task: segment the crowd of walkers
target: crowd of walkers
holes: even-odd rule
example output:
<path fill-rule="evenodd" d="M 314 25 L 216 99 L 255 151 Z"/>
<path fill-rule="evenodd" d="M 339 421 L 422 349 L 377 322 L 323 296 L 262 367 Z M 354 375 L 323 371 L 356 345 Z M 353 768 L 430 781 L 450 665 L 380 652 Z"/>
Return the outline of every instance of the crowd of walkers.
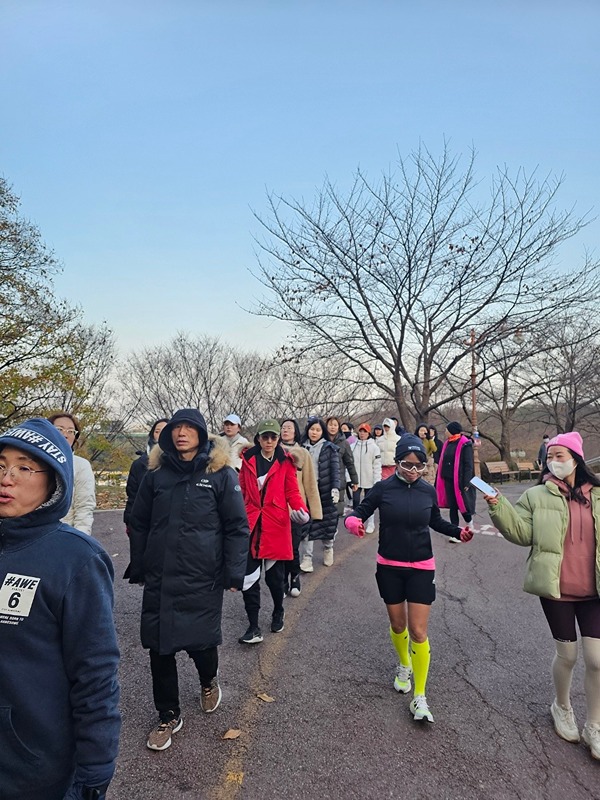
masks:
<path fill-rule="evenodd" d="M 222 431 L 211 434 L 198 409 L 183 409 L 151 425 L 146 450 L 130 467 L 124 520 L 130 544 L 130 562 L 124 577 L 142 587 L 141 644 L 149 653 L 149 671 L 157 720 L 145 742 L 151 750 L 166 750 L 183 724 L 178 685 L 177 654 L 185 651 L 197 669 L 202 711 L 212 713 L 220 706 L 219 651 L 224 591 L 240 592 L 248 628 L 239 638 L 240 646 L 253 647 L 263 642 L 261 577 L 269 591 L 270 632 L 277 635 L 285 629 L 285 597 L 298 598 L 317 552 L 325 567 L 332 568 L 340 518 L 348 532 L 360 537 L 378 532 L 376 583 L 385 607 L 397 664 L 391 685 L 399 694 L 413 694 L 409 706 L 414 721 L 434 723 L 426 691 L 431 654 L 427 627 L 436 590 L 431 528 L 457 543 L 470 542 L 475 503 L 473 441 L 456 421 L 447 424 L 443 442 L 436 429 L 423 422 L 408 434 L 392 416 L 375 425 L 309 416 L 303 431 L 295 418 L 261 420 L 252 441 L 242 435 L 240 418 L 234 412 L 225 418 Z M 118 652 L 112 612 L 112 561 L 91 535 L 95 497 L 91 465 L 73 453 L 81 432 L 74 416 L 62 411 L 47 419 L 30 419 L 0 435 L 0 531 L 4 569 L 0 573 L 0 631 L 3 650 L 12 652 L 11 661 L 0 659 L 0 750 L 1 798 L 8 800 L 102 800 L 113 774 L 119 735 Z M 584 463 L 582 438 L 574 432 L 547 439 L 539 485 L 527 490 L 514 507 L 498 493 L 485 495 L 494 524 L 506 539 L 530 548 L 525 590 L 538 595 L 556 647 L 552 670 L 555 692 L 550 712 L 558 736 L 575 743 L 581 737 L 570 701 L 571 680 L 577 657 L 577 627 L 582 638 L 587 716 L 581 736 L 596 760 L 600 755 L 600 481 Z"/>

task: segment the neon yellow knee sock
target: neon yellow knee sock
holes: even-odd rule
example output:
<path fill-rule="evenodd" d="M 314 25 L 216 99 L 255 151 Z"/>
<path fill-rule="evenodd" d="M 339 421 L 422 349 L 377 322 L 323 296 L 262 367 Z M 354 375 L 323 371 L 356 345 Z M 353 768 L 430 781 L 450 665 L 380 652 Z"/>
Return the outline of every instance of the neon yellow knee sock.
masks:
<path fill-rule="evenodd" d="M 390 626 L 390 637 L 393 645 L 398 655 L 400 663 L 404 666 L 409 667 L 411 663 L 409 652 L 409 638 L 408 629 L 406 628 L 400 633 L 395 633 Z"/>
<path fill-rule="evenodd" d="M 419 643 L 411 642 L 411 651 L 414 681 L 414 691 L 415 695 L 425 695 L 425 690 L 430 660 L 430 646 L 427 638 L 423 643 Z"/>

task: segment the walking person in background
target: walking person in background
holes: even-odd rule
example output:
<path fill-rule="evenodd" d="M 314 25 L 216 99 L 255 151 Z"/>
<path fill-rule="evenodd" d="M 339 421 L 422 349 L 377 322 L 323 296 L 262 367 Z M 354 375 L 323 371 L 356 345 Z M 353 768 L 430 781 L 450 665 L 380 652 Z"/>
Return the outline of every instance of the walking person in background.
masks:
<path fill-rule="evenodd" d="M 176 653 L 185 651 L 195 664 L 201 687 L 201 709 L 208 714 L 214 712 L 221 702 L 222 694 L 218 679 L 218 646 L 222 643 L 221 622 L 224 590 L 242 590 L 247 559 L 249 534 L 247 517 L 237 475 L 229 465 L 230 451 L 222 437 L 209 437 L 204 417 L 197 409 L 183 409 L 176 412 L 160 434 L 159 445 L 150 452 L 148 470 L 139 489 L 130 518 L 130 538 L 131 560 L 128 575 L 130 583 L 144 583 L 141 624 L 142 646 L 149 650 L 154 702 L 160 719 L 147 738 L 147 748 L 161 751 L 170 747 L 173 735 L 182 728 Z"/>
<path fill-rule="evenodd" d="M 469 438 L 462 434 L 462 425 L 458 422 L 454 421 L 447 424 L 447 438 L 442 448 L 436 480 L 436 488 L 439 507 L 449 509 L 450 521 L 456 525 L 459 520 L 459 511 L 466 523 L 470 523 L 475 510 L 476 496 L 476 489 L 470 482 L 474 475 L 474 467 L 473 444 Z M 449 539 L 454 543 L 461 541 L 454 536 Z"/>
<path fill-rule="evenodd" d="M 530 548 L 524 590 L 539 597 L 554 641 L 555 651 L 552 667 L 555 696 L 550 709 L 556 733 L 568 742 L 580 742 L 580 733 L 571 704 L 570 694 L 573 671 L 577 660 L 577 626 L 581 637 L 585 672 L 584 683 L 587 711 L 587 719 L 583 729 L 583 739 L 594 759 L 600 759 L 600 479 L 585 464 L 582 438 L 576 431 L 555 436 L 548 442 L 547 460 L 538 485 L 525 491 L 514 508 L 505 497 L 484 495 L 492 521 L 506 539 L 516 544 Z"/>
<path fill-rule="evenodd" d="M 434 455 L 438 449 L 426 423 L 422 423 L 417 426 L 414 434 L 421 439 L 427 455 L 427 471 L 423 477 L 431 484 L 434 485 L 436 473 Z"/>
<path fill-rule="evenodd" d="M 280 443 L 284 450 L 290 454 L 296 467 L 296 474 L 299 488 L 305 503 L 308 508 L 311 519 L 318 520 L 322 519 L 323 514 L 314 465 L 309 453 L 300 443 L 301 436 L 297 420 L 288 417 L 282 422 Z M 285 585 L 286 589 L 292 597 L 299 597 L 301 590 L 299 545 L 302 540 L 308 535 L 309 523 L 304 524 L 292 521 L 291 525 L 292 535 L 293 559 L 286 562 L 285 573 Z"/>
<path fill-rule="evenodd" d="M 364 497 L 373 486 L 381 480 L 381 454 L 378 446 L 370 436 L 371 431 L 369 423 L 361 423 L 358 428 L 358 439 L 352 446 L 353 457 L 358 478 L 358 488 L 353 494 L 353 509 L 357 508 Z M 374 515 L 366 521 L 365 532 L 374 533 Z"/>
<path fill-rule="evenodd" d="M 437 427 L 429 425 L 429 431 L 430 439 L 435 443 L 436 449 L 433 454 L 433 457 L 436 468 L 436 476 L 437 474 L 437 469 L 439 462 L 443 445 L 442 440 L 438 436 Z"/>
<path fill-rule="evenodd" d="M 74 480 L 72 502 L 63 522 L 91 536 L 93 522 L 93 515 L 96 507 L 95 478 L 90 463 L 84 458 L 73 454 Z M 61 411 L 49 417 L 49 420 L 65 438 L 73 451 L 80 436 L 80 426 L 76 417 L 66 412 Z"/>
<path fill-rule="evenodd" d="M 346 472 L 348 473 L 350 484 L 351 492 L 355 492 L 358 487 L 358 480 L 351 448 L 346 438 L 341 430 L 338 418 L 334 417 L 329 417 L 326 421 L 327 439 L 338 447 L 339 455 L 339 469 L 340 479 L 339 490 L 340 494 L 337 506 L 338 516 L 343 516 L 344 512 L 344 497 L 346 490 Z"/>
<path fill-rule="evenodd" d="M 357 437 L 354 434 L 354 426 L 351 422 L 347 421 L 346 422 L 342 422 L 340 427 L 342 432 L 346 438 L 350 446 L 357 441 Z"/>
<path fill-rule="evenodd" d="M 473 535 L 468 526 L 462 529 L 441 517 L 434 488 L 420 477 L 426 472 L 427 455 L 421 439 L 410 434 L 404 434 L 396 445 L 396 473 L 375 485 L 360 504 L 345 521 L 346 528 L 355 535 L 364 536 L 364 521 L 369 519 L 378 508 L 380 516 L 376 577 L 380 594 L 386 606 L 390 624 L 390 636 L 399 661 L 394 682 L 395 691 L 405 694 L 410 692 L 414 677 L 414 697 L 410 704 L 410 710 L 415 720 L 433 723 L 434 718 L 426 700 L 426 685 L 430 662 L 430 647 L 428 637 L 428 622 L 432 603 L 435 599 L 435 562 L 432 549 L 430 528 L 446 535 L 469 541 Z"/>
<path fill-rule="evenodd" d="M 376 442 L 381 452 L 382 476 L 383 481 L 395 473 L 395 451 L 397 443 L 400 437 L 395 431 L 395 424 L 393 418 L 386 418 L 383 422 L 383 435 L 378 438 Z"/>
<path fill-rule="evenodd" d="M 260 576 L 264 565 L 266 583 L 270 591 L 273 602 L 271 630 L 274 634 L 284 630 L 284 594 L 285 566 L 293 557 L 291 522 L 305 525 L 309 520 L 309 515 L 298 486 L 296 467 L 291 456 L 279 445 L 280 425 L 276 420 L 264 420 L 259 423 L 254 447 L 243 451 L 240 482 L 250 529 L 250 541 L 243 595 L 249 626 L 238 642 L 244 644 L 255 644 L 264 640 L 259 626 L 260 596 Z"/>
<path fill-rule="evenodd" d="M 325 423 L 319 418 L 310 418 L 304 436 L 304 444 L 312 459 L 317 479 L 322 509 L 322 519 L 310 521 L 308 538 L 303 540 L 300 546 L 301 561 L 300 566 L 301 570 L 308 573 L 313 571 L 313 553 L 315 540 L 323 540 L 323 564 L 328 567 L 333 565 L 333 547 L 337 529 L 338 519 L 337 504 L 339 500 L 340 470 L 339 449 L 328 439 Z"/>
<path fill-rule="evenodd" d="M 547 449 L 550 438 L 548 434 L 543 434 L 542 442 L 539 449 L 537 458 L 540 470 L 544 471 L 546 464 L 546 459 Z"/>
<path fill-rule="evenodd" d="M 34 417 L 0 435 L 0 517 L 2 545 L 0 564 L 0 717 L 0 797 L 4 800 L 103 800 L 115 768 L 120 728 L 118 673 L 119 654 L 113 617 L 113 569 L 112 560 L 96 540 L 59 522 L 69 509 L 73 483 L 73 456 L 65 437 L 47 420 Z"/>
<path fill-rule="evenodd" d="M 230 465 L 239 473 L 242 463 L 241 458 L 241 454 L 243 450 L 250 446 L 250 442 L 246 438 L 241 435 L 241 420 L 239 416 L 232 413 L 226 417 L 223 423 L 223 433 L 220 435 L 224 436 L 230 447 L 231 452 Z"/>
<path fill-rule="evenodd" d="M 161 432 L 168 422 L 168 418 L 160 418 L 154 422 L 150 429 L 147 442 L 146 451 L 139 454 L 139 457 L 131 465 L 127 481 L 126 488 L 127 501 L 125 506 L 123 518 L 126 528 L 127 535 L 129 535 L 128 524 L 134 502 L 142 480 L 148 468 L 148 457 L 150 452 L 157 444 Z"/>
<path fill-rule="evenodd" d="M 373 437 L 376 442 L 383 434 L 384 433 L 383 426 L 379 424 L 377 424 L 373 426 Z"/>

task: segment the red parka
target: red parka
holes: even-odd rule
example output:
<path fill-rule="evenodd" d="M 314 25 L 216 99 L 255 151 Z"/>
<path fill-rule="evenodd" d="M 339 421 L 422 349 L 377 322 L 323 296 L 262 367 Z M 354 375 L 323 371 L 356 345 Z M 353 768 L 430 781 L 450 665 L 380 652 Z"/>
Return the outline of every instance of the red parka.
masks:
<path fill-rule="evenodd" d="M 260 450 L 259 446 L 248 449 L 242 455 L 242 464 L 239 477 L 251 533 L 250 552 L 253 557 L 258 559 L 289 560 L 293 559 L 290 516 L 288 506 L 295 510 L 301 509 L 308 512 L 297 483 L 296 468 L 292 458 L 278 445 L 275 451 L 273 464 L 266 476 L 262 488 L 259 490 L 255 456 Z"/>

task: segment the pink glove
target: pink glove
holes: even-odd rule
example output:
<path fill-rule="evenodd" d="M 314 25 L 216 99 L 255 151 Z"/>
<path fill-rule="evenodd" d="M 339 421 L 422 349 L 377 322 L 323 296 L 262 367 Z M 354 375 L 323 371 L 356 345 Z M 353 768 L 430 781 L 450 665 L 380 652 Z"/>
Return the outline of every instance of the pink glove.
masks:
<path fill-rule="evenodd" d="M 465 543 L 470 541 L 473 537 L 473 530 L 470 529 L 468 525 L 461 529 L 460 534 L 460 540 Z"/>
<path fill-rule="evenodd" d="M 347 530 L 354 535 L 360 538 L 364 537 L 365 533 L 365 529 L 362 520 L 355 516 L 349 516 L 345 518 L 344 524 Z"/>

